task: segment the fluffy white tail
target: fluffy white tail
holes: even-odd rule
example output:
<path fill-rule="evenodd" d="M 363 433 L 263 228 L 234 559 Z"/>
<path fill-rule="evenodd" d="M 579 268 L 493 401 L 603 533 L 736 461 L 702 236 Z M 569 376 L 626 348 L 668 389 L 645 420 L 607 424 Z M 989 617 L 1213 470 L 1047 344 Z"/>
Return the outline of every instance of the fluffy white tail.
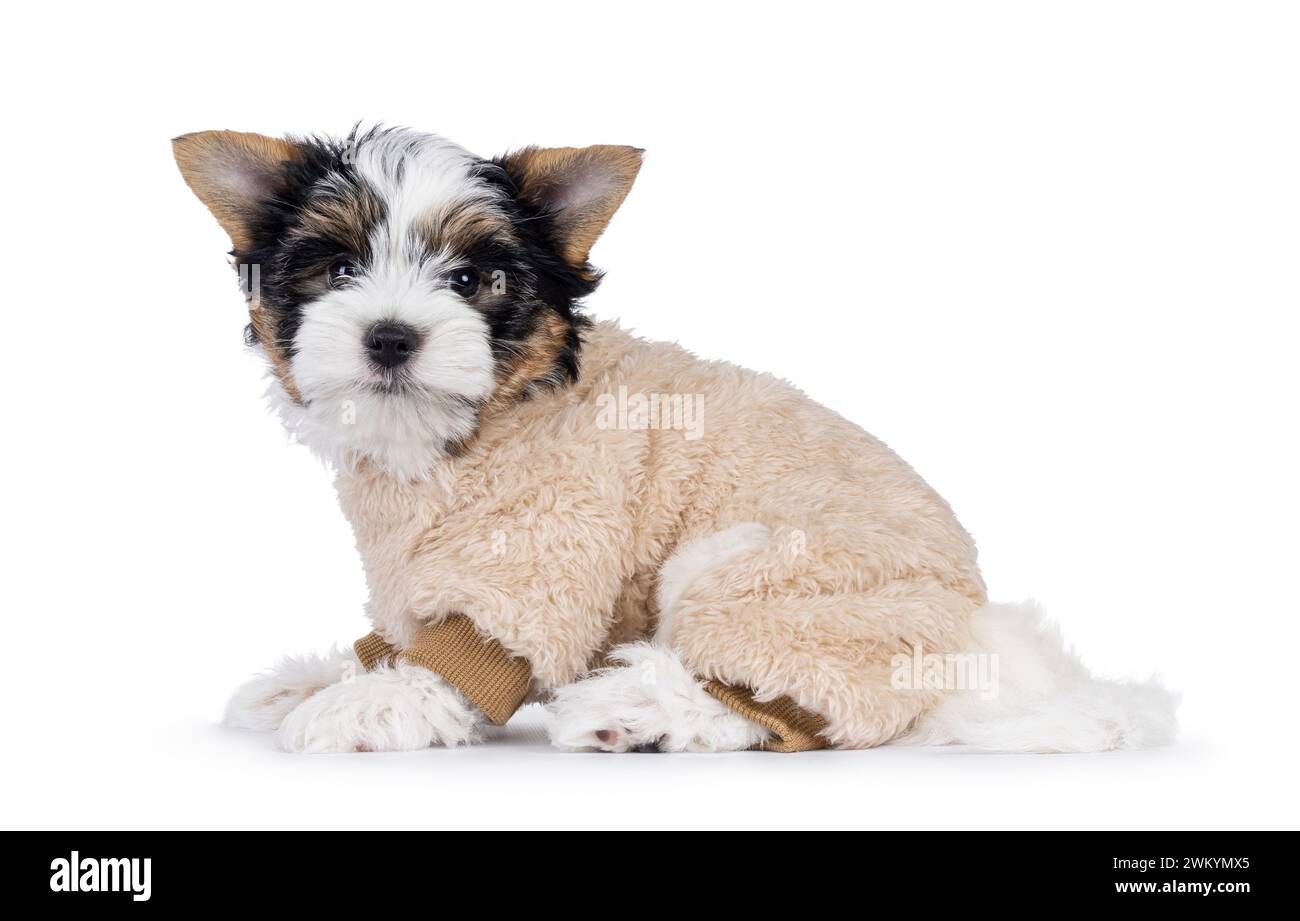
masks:
<path fill-rule="evenodd" d="M 1175 738 L 1178 697 L 1153 680 L 1146 682 L 1117 682 L 1094 678 L 1035 603 L 989 605 L 976 612 L 972 622 L 973 652 L 996 657 L 989 672 L 996 675 L 996 689 L 949 690 L 939 704 L 921 717 L 911 732 L 897 741 L 902 744 L 927 745 L 961 744 L 993 751 L 1016 752 L 1086 752 L 1150 747 L 1169 743 Z"/>

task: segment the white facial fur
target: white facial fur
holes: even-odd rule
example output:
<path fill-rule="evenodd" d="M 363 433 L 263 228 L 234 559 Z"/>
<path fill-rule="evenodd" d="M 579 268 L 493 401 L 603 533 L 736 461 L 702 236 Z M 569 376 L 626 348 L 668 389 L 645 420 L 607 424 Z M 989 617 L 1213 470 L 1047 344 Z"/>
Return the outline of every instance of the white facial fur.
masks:
<path fill-rule="evenodd" d="M 430 254 L 415 236 L 417 224 L 442 208 L 470 201 L 491 208 L 494 193 L 473 178 L 474 157 L 460 147 L 435 136 L 396 130 L 363 142 L 350 154 L 357 170 L 384 201 L 386 216 L 370 235 L 370 258 L 356 281 L 305 306 L 291 364 L 292 378 L 302 397 L 301 404 L 285 398 L 276 400 L 285 424 L 296 437 L 338 468 L 347 469 L 365 457 L 394 476 L 407 480 L 425 477 L 448 443 L 471 435 L 476 423 L 476 406 L 492 390 L 494 369 L 488 326 L 481 314 L 446 286 L 446 273 L 459 266 L 457 253 Z M 401 370 L 393 389 L 382 389 L 395 378 L 382 375 L 367 358 L 363 337 L 376 322 L 400 322 L 414 327 L 422 337 L 421 347 Z"/>

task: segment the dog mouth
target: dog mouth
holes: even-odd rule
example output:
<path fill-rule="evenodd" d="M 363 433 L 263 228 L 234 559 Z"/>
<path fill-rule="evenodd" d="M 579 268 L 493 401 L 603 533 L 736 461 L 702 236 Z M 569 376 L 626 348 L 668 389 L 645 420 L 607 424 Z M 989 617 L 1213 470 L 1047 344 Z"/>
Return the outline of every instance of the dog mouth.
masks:
<path fill-rule="evenodd" d="M 375 369 L 356 382 L 356 389 L 360 392 L 390 401 L 401 401 L 416 409 L 435 407 L 445 410 L 476 415 L 481 406 L 482 400 L 450 391 L 444 390 L 421 383 L 413 376 L 403 370 Z"/>
<path fill-rule="evenodd" d="M 358 389 L 374 394 L 384 396 L 398 396 L 412 394 L 416 389 L 410 375 L 401 369 L 380 368 L 372 366 L 357 382 Z"/>

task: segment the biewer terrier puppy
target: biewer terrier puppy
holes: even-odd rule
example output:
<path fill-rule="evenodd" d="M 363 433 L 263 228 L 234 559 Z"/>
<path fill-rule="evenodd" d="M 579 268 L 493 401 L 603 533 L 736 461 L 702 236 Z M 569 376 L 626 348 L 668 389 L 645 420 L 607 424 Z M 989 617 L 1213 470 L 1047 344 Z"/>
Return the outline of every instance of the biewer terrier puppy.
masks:
<path fill-rule="evenodd" d="M 485 722 L 504 722 L 523 701 L 546 702 L 554 744 L 571 750 L 717 751 L 959 743 L 1000 750 L 1084 751 L 1158 744 L 1174 735 L 1174 698 L 1157 685 L 1108 683 L 1091 677 L 1031 607 L 989 604 L 972 541 L 943 499 L 884 444 L 781 380 L 634 337 L 611 322 L 592 322 L 579 308 L 601 279 L 589 251 L 633 185 L 643 154 L 634 147 L 528 148 L 487 160 L 435 135 L 375 128 L 339 140 L 212 131 L 179 136 L 173 146 L 184 179 L 229 235 L 251 315 L 246 339 L 269 363 L 273 401 L 289 430 L 337 469 L 337 491 L 364 560 L 373 633 L 346 654 L 289 660 L 238 690 L 226 711 L 229 725 L 276 731 L 284 749 L 305 752 L 404 750 L 472 742 Z"/>

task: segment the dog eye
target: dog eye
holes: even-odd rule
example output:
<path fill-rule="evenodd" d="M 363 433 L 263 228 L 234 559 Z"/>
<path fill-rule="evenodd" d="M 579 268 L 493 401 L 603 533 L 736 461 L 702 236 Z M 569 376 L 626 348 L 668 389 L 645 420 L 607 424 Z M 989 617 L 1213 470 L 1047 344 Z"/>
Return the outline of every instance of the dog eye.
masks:
<path fill-rule="evenodd" d="M 328 271 L 328 279 L 330 286 L 336 288 L 346 284 L 349 280 L 354 279 L 360 274 L 358 267 L 349 259 L 339 259 L 330 264 Z"/>
<path fill-rule="evenodd" d="M 451 289 L 463 297 L 471 297 L 477 292 L 480 282 L 479 273 L 472 267 L 453 270 L 448 277 L 448 282 Z"/>

